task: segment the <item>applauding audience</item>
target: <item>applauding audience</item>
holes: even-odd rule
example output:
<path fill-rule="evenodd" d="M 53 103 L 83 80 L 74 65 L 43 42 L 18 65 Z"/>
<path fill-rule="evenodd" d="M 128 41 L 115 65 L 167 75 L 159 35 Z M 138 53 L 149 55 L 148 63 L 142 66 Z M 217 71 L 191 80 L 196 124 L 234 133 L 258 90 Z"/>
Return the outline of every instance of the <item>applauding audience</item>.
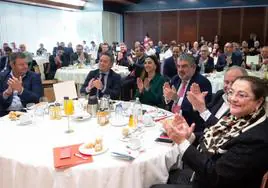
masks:
<path fill-rule="evenodd" d="M 205 98 L 207 92 L 201 92 L 199 85 L 195 83 L 193 84 L 192 85 L 190 90 L 187 94 L 187 98 L 194 108 L 196 110 L 197 110 L 204 121 L 206 127 L 217 123 L 219 119 L 229 112 L 229 104 L 227 98 L 227 94 L 228 92 L 231 88 L 233 82 L 239 77 L 243 76 L 247 76 L 247 73 L 245 69 L 241 67 L 235 66 L 233 66 L 226 70 L 224 77 L 224 89 L 217 92 L 210 103 L 206 105 Z"/>
<path fill-rule="evenodd" d="M 141 102 L 145 104 L 150 104 L 148 105 L 163 107 L 162 98 L 163 94 L 162 87 L 164 83 L 164 78 L 160 74 L 160 66 L 156 56 L 152 55 L 153 56 L 148 56 L 145 60 L 144 65 L 145 75 L 143 79 L 139 77 L 137 79 L 137 88 L 136 97 L 139 97 Z"/>
<path fill-rule="evenodd" d="M 39 98 L 43 95 L 43 90 L 40 75 L 30 71 L 28 71 L 28 65 L 26 61 L 26 57 L 24 53 L 19 52 L 17 53 L 12 53 L 10 59 L 11 71 L 7 71 L 0 73 L 0 116 L 7 114 L 10 111 L 16 111 L 21 110 L 25 107 L 27 103 L 35 103 L 39 102 Z"/>
<path fill-rule="evenodd" d="M 113 65 L 113 57 L 111 54 L 107 53 L 103 53 L 100 57 L 99 65 L 99 69 L 91 71 L 89 73 L 84 83 L 81 88 L 80 93 L 86 93 L 90 95 L 90 96 L 94 96 L 95 95 L 100 98 L 104 95 L 110 95 L 111 99 L 118 99 L 120 95 L 120 79 L 121 79 L 120 75 L 114 72 L 111 68 Z"/>
<path fill-rule="evenodd" d="M 189 126 L 183 117 L 177 114 L 172 122 L 165 122 L 164 125 L 168 135 L 177 145 L 183 162 L 189 166 L 194 172 L 192 176 L 192 187 L 195 188 L 256 188 L 260 187 L 263 175 L 266 173 L 268 165 L 268 120 L 264 109 L 265 99 L 268 93 L 268 88 L 267 83 L 258 78 L 245 76 L 237 79 L 228 92 L 228 99 L 230 106 L 230 113 L 219 120 L 217 124 L 206 129 L 199 142 L 201 144 L 196 148 L 190 144 L 194 139 L 193 129 L 194 125 Z M 171 188 L 180 187 L 179 185 L 155 185 L 150 188 Z"/>
<path fill-rule="evenodd" d="M 177 69 L 178 75 L 173 78 L 170 83 L 164 83 L 163 91 L 166 103 L 170 104 L 172 113 L 182 113 L 189 125 L 194 122 L 201 125 L 199 116 L 194 110 L 191 104 L 188 100 L 186 96 L 187 91 L 189 91 L 193 83 L 198 83 L 202 91 L 208 91 L 206 98 L 205 96 L 206 103 L 210 102 L 212 93 L 212 89 L 209 80 L 196 71 L 196 66 L 194 57 L 186 54 L 182 54 L 177 61 Z M 202 131 L 204 127 L 197 127 L 196 131 Z M 196 117 L 192 116 L 196 115 Z"/>

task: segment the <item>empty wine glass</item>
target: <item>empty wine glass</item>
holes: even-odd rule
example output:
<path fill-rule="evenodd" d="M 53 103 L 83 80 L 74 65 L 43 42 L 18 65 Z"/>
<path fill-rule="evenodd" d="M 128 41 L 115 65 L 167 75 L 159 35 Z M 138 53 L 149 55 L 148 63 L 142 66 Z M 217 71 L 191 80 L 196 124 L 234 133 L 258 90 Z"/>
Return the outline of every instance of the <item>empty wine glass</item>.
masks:
<path fill-rule="evenodd" d="M 80 107 L 80 108 L 83 113 L 86 109 L 86 98 L 88 96 L 84 93 L 80 93 L 80 98 L 79 96 L 78 100 Z"/>

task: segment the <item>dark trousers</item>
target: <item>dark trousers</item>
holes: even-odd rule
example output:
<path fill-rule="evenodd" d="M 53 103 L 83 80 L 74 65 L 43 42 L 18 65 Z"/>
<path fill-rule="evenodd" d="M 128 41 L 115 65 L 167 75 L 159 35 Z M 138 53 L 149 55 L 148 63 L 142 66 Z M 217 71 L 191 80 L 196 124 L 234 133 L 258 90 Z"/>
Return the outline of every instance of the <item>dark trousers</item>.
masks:
<path fill-rule="evenodd" d="M 171 170 L 169 173 L 169 178 L 167 184 L 157 184 L 150 187 L 152 188 L 192 188 L 192 186 L 190 180 L 193 172 L 189 167 L 185 165 L 184 169 L 179 169 Z"/>
<path fill-rule="evenodd" d="M 122 79 L 121 82 L 121 100 L 128 101 L 133 99 L 133 95 L 136 87 L 136 78 L 132 76 L 128 75 L 127 77 Z"/>

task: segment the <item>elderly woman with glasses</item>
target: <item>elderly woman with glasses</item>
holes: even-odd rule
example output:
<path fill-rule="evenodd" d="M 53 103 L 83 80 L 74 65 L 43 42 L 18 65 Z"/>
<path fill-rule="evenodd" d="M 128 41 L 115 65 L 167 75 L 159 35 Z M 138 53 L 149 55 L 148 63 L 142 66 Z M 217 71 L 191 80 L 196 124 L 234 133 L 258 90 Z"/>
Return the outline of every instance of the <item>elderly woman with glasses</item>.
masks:
<path fill-rule="evenodd" d="M 194 125 L 188 126 L 183 117 L 177 114 L 172 122 L 165 122 L 164 127 L 168 135 L 177 145 L 182 161 L 188 165 L 194 172 L 192 178 L 192 188 L 256 188 L 260 187 L 263 176 L 268 168 L 268 122 L 264 108 L 265 104 L 265 99 L 268 93 L 268 86 L 266 82 L 256 77 L 245 76 L 239 78 L 233 83 L 231 88 L 228 92 L 228 100 L 230 104 L 230 113 L 219 120 L 217 124 L 204 130 L 204 134 L 199 141 L 200 145 L 196 148 L 190 144 L 194 139 L 193 131 Z M 156 185 L 151 188 L 181 188 L 187 186 L 169 185 Z"/>
<path fill-rule="evenodd" d="M 143 72 L 141 76 L 137 78 L 137 89 L 136 94 L 135 96 L 140 98 L 141 103 L 150 105 L 154 106 L 163 107 L 164 105 L 162 100 L 163 92 L 162 88 L 165 82 L 164 77 L 160 75 L 160 65 L 158 61 L 156 56 L 152 55 L 153 56 L 148 56 L 145 60 L 144 64 L 144 68 Z"/>

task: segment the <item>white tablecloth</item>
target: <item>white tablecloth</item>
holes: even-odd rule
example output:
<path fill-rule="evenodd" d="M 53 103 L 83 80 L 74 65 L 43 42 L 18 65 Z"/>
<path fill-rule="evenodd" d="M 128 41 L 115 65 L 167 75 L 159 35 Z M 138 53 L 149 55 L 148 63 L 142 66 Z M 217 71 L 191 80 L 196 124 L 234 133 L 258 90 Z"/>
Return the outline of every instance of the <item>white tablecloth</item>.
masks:
<path fill-rule="evenodd" d="M 49 63 L 49 60 L 47 56 L 36 56 L 32 58 L 38 63 L 36 64 L 38 64 L 41 76 L 41 79 L 44 80 L 45 80 L 44 68 L 44 64 Z"/>
<path fill-rule="evenodd" d="M 224 72 L 217 72 L 215 73 L 211 73 L 213 74 L 206 75 L 207 79 L 211 82 L 212 88 L 212 93 L 216 93 L 218 90 L 223 89 L 224 85 Z M 258 78 L 263 78 L 263 77 L 262 73 L 257 71 L 253 72 L 248 70 L 248 75 L 253 76 L 260 77 Z"/>
<path fill-rule="evenodd" d="M 55 78 L 61 81 L 64 81 L 73 80 L 78 84 L 83 84 L 89 72 L 98 68 L 96 64 L 94 67 L 92 67 L 88 66 L 84 68 L 71 67 L 67 67 L 59 69 L 58 69 L 55 75 Z M 122 78 L 125 77 L 129 74 L 129 71 L 127 67 L 121 66 L 114 66 L 112 69 L 117 73 L 121 75 Z"/>
<path fill-rule="evenodd" d="M 0 119 L 0 188 L 87 188 L 91 187 L 98 188 L 148 188 L 153 184 L 166 182 L 168 175 L 168 171 L 175 162 L 178 155 L 177 147 L 169 144 L 160 144 L 153 141 L 159 133 L 159 126 L 145 128 L 146 131 L 143 137 L 143 143 L 145 150 L 133 161 L 125 161 L 113 158 L 110 153 L 114 148 L 124 147 L 125 143 L 118 139 L 121 135 L 122 127 L 115 127 L 108 125 L 104 127 L 98 126 L 95 118 L 85 121 L 71 121 L 71 127 L 75 132 L 71 134 L 63 133 L 67 128 L 67 119 L 57 120 L 50 120 L 46 117 L 40 120 L 36 124 L 24 126 L 18 126 L 16 121 L 11 121 L 6 117 Z M 53 148 L 55 147 L 81 143 L 89 140 L 94 135 L 99 135 L 103 136 L 103 140 L 110 149 L 105 153 L 94 157 L 92 163 L 83 164 L 63 170 L 56 170 L 53 166 Z"/>

